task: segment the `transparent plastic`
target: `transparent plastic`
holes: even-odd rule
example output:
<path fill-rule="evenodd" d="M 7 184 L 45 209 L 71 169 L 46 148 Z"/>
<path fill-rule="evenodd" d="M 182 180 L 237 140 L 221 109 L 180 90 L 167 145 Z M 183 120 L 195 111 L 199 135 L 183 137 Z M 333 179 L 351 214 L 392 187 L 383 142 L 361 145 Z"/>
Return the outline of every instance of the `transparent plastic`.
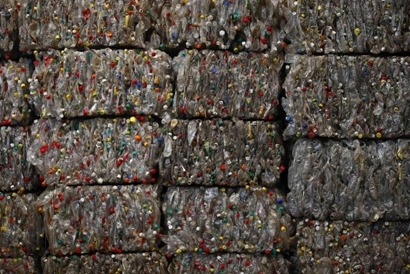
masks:
<path fill-rule="evenodd" d="M 209 253 L 224 252 L 237 252 L 252 253 L 263 252 L 267 255 L 276 255 L 289 249 L 289 242 L 292 231 L 292 221 L 286 210 L 286 205 L 282 196 L 274 190 L 258 187 L 236 188 L 210 188 L 172 187 L 167 190 L 162 208 L 167 228 L 167 234 L 161 238 L 166 244 L 165 251 L 172 254 L 184 252 Z"/>
<path fill-rule="evenodd" d="M 298 226 L 298 231 L 296 235 L 298 239 L 297 256 L 301 269 L 297 269 L 298 273 L 380 273 L 394 273 L 403 274 L 408 273 L 410 266 L 410 244 L 409 240 L 410 222 L 384 222 L 368 223 L 335 221 L 337 222 L 321 222 L 306 219 L 305 221 L 301 221 Z"/>
<path fill-rule="evenodd" d="M 27 159 L 28 135 L 29 135 L 25 129 L 17 127 L 0 127 L 0 191 L 29 191 L 34 190 L 38 187 L 38 182 L 35 177 L 33 166 L 28 163 Z"/>
<path fill-rule="evenodd" d="M 153 44 L 157 39 L 156 30 L 164 1 L 153 0 L 133 1 L 120 1 L 62 0 L 24 0 L 18 13 L 20 40 L 20 47 L 22 51 L 55 48 L 80 48 L 96 46 L 130 46 L 148 48 L 159 45 Z"/>
<path fill-rule="evenodd" d="M 22 60 L 18 62 L 10 61 L 0 61 L 0 90 L 1 88 L 0 97 L 0 126 L 19 125 L 27 123 L 30 114 L 28 105 L 26 99 L 28 92 L 28 84 L 30 72 L 29 64 L 30 60 Z"/>
<path fill-rule="evenodd" d="M 280 38 L 290 44 L 285 48 L 288 53 L 368 53 L 376 54 L 385 53 L 397 53 L 410 52 L 410 30 L 409 26 L 410 12 L 410 2 L 406 0 L 389 1 L 369 0 L 352 1 L 348 0 L 335 0 L 327 1 L 319 0 L 307 1 L 281 0 L 280 11 L 282 15 L 281 32 Z"/>
<path fill-rule="evenodd" d="M 218 254 L 218 255 L 190 253 L 184 253 L 174 257 L 172 262 L 169 267 L 169 273 L 182 274 L 197 274 L 206 272 L 217 273 L 247 273 L 251 274 L 268 273 L 282 273 L 284 274 L 289 273 L 289 262 L 280 255 L 275 256 L 269 255 L 236 254 Z"/>
<path fill-rule="evenodd" d="M 282 56 L 272 53 L 259 54 L 242 52 L 237 55 L 226 51 L 211 51 L 183 50 L 173 60 L 173 67 L 176 78 L 176 83 L 174 111 L 179 117 L 234 117 L 246 119 L 262 119 L 271 120 L 275 119 L 279 96 L 280 87 L 279 82 L 279 75 L 283 60 Z"/>
<path fill-rule="evenodd" d="M 277 131 L 278 125 L 261 121 L 247 122 L 235 119 L 231 120 L 214 119 L 212 120 L 197 120 L 183 121 L 173 120 L 164 127 L 165 142 L 159 169 L 161 177 L 166 183 L 181 185 L 226 185 L 235 186 L 251 184 L 258 184 L 272 186 L 278 184 L 282 170 L 283 158 L 285 153 L 281 138 Z"/>
<path fill-rule="evenodd" d="M 159 236 L 160 215 L 158 186 L 79 186 L 60 188 L 46 191 L 41 195 L 37 204 L 37 210 L 42 214 L 45 233 L 49 246 L 48 250 L 50 254 L 59 256 L 73 254 L 78 254 L 98 252 L 109 253 L 120 253 L 128 251 L 148 251 L 155 249 Z"/>
<path fill-rule="evenodd" d="M 162 10 L 161 33 L 169 47 L 176 47 L 180 46 L 190 48 L 194 48 L 213 47 L 221 49 L 230 49 L 236 52 L 241 50 L 262 51 L 270 47 L 274 48 L 277 42 L 279 33 L 278 29 L 280 17 L 277 0 L 250 0 L 245 1 L 235 0 L 231 1 L 197 0 L 183 1 L 175 0 L 171 0 L 167 7 Z"/>
<path fill-rule="evenodd" d="M 86 274 L 97 273 L 117 273 L 138 274 L 142 273 L 163 274 L 167 274 L 166 268 L 168 264 L 165 258 L 158 253 L 151 253 L 118 254 L 111 255 L 98 253 L 76 256 L 60 257 L 50 256 L 42 258 L 43 272 L 45 274 L 63 273 L 68 274 L 75 274 L 82 273 Z"/>
<path fill-rule="evenodd" d="M 160 153 L 163 140 L 158 123 L 146 121 L 144 116 L 127 118 L 109 119 L 100 118 L 89 120 L 76 120 L 65 123 L 50 119 L 43 119 L 37 120 L 31 129 L 31 141 L 27 154 L 28 160 L 38 171 L 42 178 L 42 185 L 49 185 L 66 184 L 70 185 L 112 183 L 156 183 L 156 166 L 159 160 Z"/>
<path fill-rule="evenodd" d="M 290 191 L 287 197 L 288 208 L 293 217 L 305 217 L 323 220 L 335 220 L 366 221 L 373 222 L 379 220 L 407 220 L 410 216 L 410 187 L 408 183 L 410 178 L 410 140 L 382 141 L 351 141 L 345 140 L 339 141 L 329 140 L 328 141 L 299 139 L 293 149 L 291 165 L 289 169 L 288 184 Z"/>
<path fill-rule="evenodd" d="M 286 112 L 288 125 L 284 133 L 285 138 L 305 136 L 312 138 L 316 136 L 343 138 L 372 138 L 377 139 L 402 137 L 410 135 L 410 92 L 408 88 L 410 84 L 410 57 L 338 56 L 305 56 L 300 55 L 287 58 L 293 62 L 284 84 L 286 95 L 282 102 L 283 107 Z"/>
<path fill-rule="evenodd" d="M 43 240 L 44 236 L 40 215 L 37 214 L 35 204 L 36 200 L 36 196 L 32 194 L 22 194 L 14 192 L 4 193 L 0 191 L 0 257 L 13 257 L 17 258 L 29 254 L 33 254 L 42 250 L 43 246 Z"/>
<path fill-rule="evenodd" d="M 30 94 L 29 101 L 34 105 L 37 115 L 43 117 L 53 117 L 59 119 L 65 117 L 117 115 L 132 114 L 140 114 L 161 116 L 171 108 L 173 94 L 171 64 L 171 58 L 164 52 L 152 50 L 147 51 L 139 50 L 121 50 L 103 49 L 101 50 L 89 50 L 81 52 L 70 50 L 41 52 L 36 54 L 36 66 L 30 84 Z"/>

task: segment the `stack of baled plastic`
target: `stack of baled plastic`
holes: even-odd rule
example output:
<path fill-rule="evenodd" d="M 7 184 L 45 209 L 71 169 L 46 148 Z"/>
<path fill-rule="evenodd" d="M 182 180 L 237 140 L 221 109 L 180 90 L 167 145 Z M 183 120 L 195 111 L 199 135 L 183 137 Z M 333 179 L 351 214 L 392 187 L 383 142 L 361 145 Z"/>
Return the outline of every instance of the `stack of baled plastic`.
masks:
<path fill-rule="evenodd" d="M 308 220 L 299 222 L 297 233 L 298 243 L 297 252 L 300 263 L 304 266 L 302 273 L 404 273 L 410 272 L 410 226 L 409 222 L 380 222 L 370 223 L 339 221 L 334 222 L 330 221 L 323 222 Z"/>
<path fill-rule="evenodd" d="M 164 39 L 167 46 L 172 47 L 199 48 L 218 48 L 224 50 L 228 49 L 234 52 L 243 50 L 254 51 L 262 51 L 270 47 L 275 48 L 278 40 L 279 33 L 278 29 L 280 16 L 279 17 L 278 1 L 254 0 L 247 1 L 235 0 L 223 0 L 219 1 L 211 0 L 172 0 L 162 8 L 160 31 L 161 35 Z"/>
<path fill-rule="evenodd" d="M 146 121 L 144 116 L 137 117 L 110 119 L 99 118 L 88 120 L 76 120 L 64 122 L 51 119 L 38 119 L 31 128 L 32 136 L 32 141 L 27 153 L 28 160 L 38 171 L 41 176 L 41 184 L 46 185 L 72 185 L 112 183 L 116 184 L 129 183 L 155 183 L 157 170 L 155 168 L 158 162 L 160 148 L 163 141 L 159 129 L 158 123 Z"/>
<path fill-rule="evenodd" d="M 173 60 L 172 64 L 175 77 L 175 93 L 172 113 L 162 116 L 164 144 L 159 167 L 161 181 L 167 184 L 168 188 L 162 206 L 166 224 L 166 232 L 163 238 L 165 245 L 163 249 L 167 256 L 175 255 L 169 269 L 170 273 L 196 273 L 202 271 L 221 273 L 240 272 L 248 273 L 281 271 L 288 272 L 288 265 L 282 254 L 290 249 L 289 239 L 292 232 L 292 223 L 283 199 L 278 190 L 280 175 L 285 169 L 283 157 L 285 152 L 277 124 L 273 123 L 279 114 L 280 77 L 283 58 L 278 52 L 277 43 L 279 12 L 275 1 L 171 1 L 171 9 L 165 13 L 167 20 L 164 28 L 168 45 L 172 47 L 186 46 Z"/>
<path fill-rule="evenodd" d="M 284 133 L 284 139 L 296 139 L 305 136 L 294 143 L 288 175 L 288 186 L 290 190 L 287 196 L 288 208 L 292 217 L 305 220 L 299 223 L 296 238 L 298 243 L 295 268 L 302 273 L 407 273 L 410 269 L 408 255 L 410 251 L 409 236 L 410 198 L 409 194 L 410 170 L 410 109 L 409 90 L 410 60 L 406 55 L 409 51 L 410 30 L 408 25 L 410 4 L 406 1 L 284 1 L 285 20 L 282 38 L 287 41 L 287 53 L 306 53 L 310 55 L 298 55 L 288 54 L 285 59 L 287 76 L 283 85 L 286 97 L 281 101 L 286 114 L 287 126 Z"/>
<path fill-rule="evenodd" d="M 337 0 L 324 1 L 320 0 L 281 0 L 282 17 L 281 34 L 281 39 L 288 44 L 285 48 L 288 53 L 371 53 L 375 54 L 386 53 L 410 53 L 410 29 L 409 25 L 410 15 L 410 2 L 406 0 L 359 0 L 355 1 Z"/>
<path fill-rule="evenodd" d="M 217 185 L 236 186 L 242 186 L 252 183 L 256 183 L 260 185 L 274 186 L 278 184 L 283 167 L 282 162 L 285 151 L 279 133 L 277 132 L 278 126 L 272 123 L 267 123 L 259 121 L 247 122 L 235 119 L 233 121 L 220 119 L 183 121 L 175 119 L 165 126 L 164 137 L 164 149 L 160 163 L 160 174 L 162 179 L 169 184 L 213 186 Z"/>
<path fill-rule="evenodd" d="M 172 85 L 171 58 L 164 52 L 152 50 L 121 50 L 104 49 L 100 50 L 77 51 L 69 50 L 41 52 L 36 54 L 35 70 L 30 83 L 30 102 L 34 105 L 37 115 L 44 117 L 53 117 L 59 119 L 63 117 L 118 115 L 130 114 L 135 115 L 140 114 L 161 116 L 171 106 L 173 93 Z"/>
<path fill-rule="evenodd" d="M 36 213 L 35 207 L 36 195 L 28 192 L 36 190 L 38 182 L 35 177 L 34 170 L 27 160 L 27 149 L 29 141 L 27 128 L 19 127 L 28 123 L 30 114 L 27 102 L 28 80 L 30 73 L 29 61 L 23 59 L 17 62 L 3 60 L 11 58 L 10 52 L 14 47 L 14 43 L 17 39 L 15 15 L 14 10 L 19 4 L 13 1 L 1 1 L 0 6 L 0 61 L 0 195 L 0 273 L 35 273 L 34 257 L 44 250 L 44 236 L 40 217 Z"/>
<path fill-rule="evenodd" d="M 65 48 L 103 46 L 126 46 L 147 48 L 160 46 L 161 42 L 156 30 L 161 20 L 161 11 L 165 1 L 150 0 L 134 1 L 103 1 L 79 0 L 71 1 L 49 0 L 22 0 L 18 13 L 20 44 L 20 50 L 24 51 L 55 48 L 61 49 Z"/>
<path fill-rule="evenodd" d="M 170 187 L 167 191 L 162 208 L 168 232 L 162 239 L 166 244 L 165 251 L 175 255 L 185 252 L 195 252 L 201 254 L 224 252 L 245 253 L 264 253 L 273 257 L 280 256 L 285 251 L 289 249 L 290 236 L 292 232 L 292 222 L 283 198 L 279 193 L 264 187 L 226 188 L 210 187 L 212 188 Z"/>
<path fill-rule="evenodd" d="M 156 244 L 159 239 L 160 225 L 160 209 L 158 187 L 152 186 L 80 186 L 76 187 L 62 187 L 47 191 L 42 194 L 37 204 L 37 210 L 42 214 L 44 227 L 48 245 L 48 253 L 60 256 L 73 254 L 96 253 L 94 252 L 113 253 L 151 251 L 156 251 Z"/>
<path fill-rule="evenodd" d="M 294 137 L 307 136 L 311 139 L 315 136 L 345 138 L 393 138 L 410 136 L 410 57 L 404 57 L 341 56 L 299 56 L 295 55 L 289 57 L 291 67 L 284 84 L 286 96 L 283 100 L 283 106 L 287 114 L 288 125 L 284 133 L 285 137 Z"/>
<path fill-rule="evenodd" d="M 138 274 L 143 273 L 168 274 L 167 269 L 168 262 L 158 253 L 151 253 L 118 254 L 111 255 L 98 253 L 90 255 L 60 257 L 45 257 L 42 261 L 44 274 L 64 273 L 69 274 L 75 274 L 82 273 L 86 274 L 97 273 L 121 273 Z"/>
<path fill-rule="evenodd" d="M 10 61 L 0 61 L 0 90 L 1 88 L 0 97 L 0 126 L 27 124 L 30 113 L 27 102 L 28 88 L 28 83 L 30 72 L 28 60 L 22 60 L 18 62 Z"/>
<path fill-rule="evenodd" d="M 248 53 L 243 52 L 236 54 L 227 51 L 191 50 L 182 50 L 173 61 L 173 66 L 176 77 L 176 86 L 174 104 L 174 110 L 179 117 L 198 118 L 221 117 L 235 117 L 245 119 L 259 119 L 274 120 L 277 110 L 280 88 L 279 79 L 280 69 L 283 62 L 281 56 L 274 53 Z"/>

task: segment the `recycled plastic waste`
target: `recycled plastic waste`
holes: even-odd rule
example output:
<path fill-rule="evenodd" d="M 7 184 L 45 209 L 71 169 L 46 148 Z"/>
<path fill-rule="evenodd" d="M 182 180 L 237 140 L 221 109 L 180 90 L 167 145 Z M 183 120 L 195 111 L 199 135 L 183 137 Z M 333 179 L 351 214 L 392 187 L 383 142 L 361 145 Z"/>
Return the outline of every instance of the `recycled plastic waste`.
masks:
<path fill-rule="evenodd" d="M 338 221 L 335 222 L 306 220 L 300 222 L 298 226 L 298 231 L 296 235 L 298 239 L 297 255 L 301 268 L 297 273 L 396 273 L 401 274 L 408 273 L 410 266 L 410 243 L 409 239 L 410 227 L 410 222 L 383 222 L 369 223 Z"/>
<path fill-rule="evenodd" d="M 17 30 L 17 25 L 16 19 L 17 17 L 15 13 L 16 5 L 16 1 L 7 0 L 3 0 L 0 4 L 0 53 L 11 51 L 13 48 L 17 39 L 17 35 L 15 31 Z"/>
<path fill-rule="evenodd" d="M 293 217 L 305 217 L 323 220 L 335 220 L 366 221 L 373 222 L 379 220 L 409 220 L 410 213 L 410 140 L 373 141 L 345 140 L 338 141 L 330 140 L 326 141 L 299 139 L 293 148 L 291 165 L 289 169 L 288 184 L 290 191 L 287 197 L 287 207 Z"/>
<path fill-rule="evenodd" d="M 34 274 L 38 272 L 36 272 L 35 263 L 32 257 L 24 256 L 26 257 L 12 258 L 0 258 L 0 269 L 1 269 L 3 273 L 24 274 Z"/>
<path fill-rule="evenodd" d="M 335 0 L 328 1 L 318 0 L 308 1 L 280 0 L 281 13 L 283 17 L 281 28 L 281 39 L 288 43 L 285 50 L 289 53 L 371 53 L 375 54 L 386 53 L 397 53 L 410 52 L 410 2 L 406 0 L 385 1 L 373 0 L 361 0 L 357 1 Z"/>
<path fill-rule="evenodd" d="M 0 258 L 5 257 L 12 257 L 19 258 L 42 250 L 42 239 L 44 236 L 40 217 L 36 212 L 35 208 L 36 196 L 32 194 L 22 194 L 14 192 L 5 193 L 0 192 Z M 2 263 L 0 259 L 0 267 Z"/>
<path fill-rule="evenodd" d="M 174 257 L 169 267 L 169 273 L 182 274 L 196 274 L 209 272 L 214 273 L 248 273 L 252 274 L 265 273 L 289 273 L 289 262 L 287 261 L 280 255 L 274 257 L 270 255 L 234 254 L 222 254 L 214 255 L 210 254 L 184 253 Z"/>
<path fill-rule="evenodd" d="M 278 192 L 262 187 L 232 188 L 213 188 L 170 187 L 167 191 L 162 207 L 168 233 L 161 238 L 166 244 L 165 251 L 171 254 L 179 254 L 183 252 L 209 253 L 222 252 L 243 252 L 250 253 L 263 252 L 267 255 L 277 255 L 289 248 L 289 239 L 292 232 L 292 223 L 290 215 L 288 215 L 284 199 Z"/>
<path fill-rule="evenodd" d="M 410 135 L 410 57 L 385 57 L 381 58 L 369 56 L 299 56 L 295 55 L 287 57 L 291 67 L 284 84 L 286 95 L 282 102 L 288 124 L 284 134 L 285 138 L 305 136 L 312 138 L 316 136 L 343 138 L 395 138 Z"/>
<path fill-rule="evenodd" d="M 38 183 L 34 175 L 34 170 L 27 160 L 28 134 L 25 129 L 18 127 L 0 127 L 0 191 L 15 191 L 19 190 L 23 191 L 28 190 L 28 191 L 36 189 Z"/>
<path fill-rule="evenodd" d="M 162 180 L 167 183 L 181 185 L 206 185 L 210 186 L 221 185 L 241 186 L 253 183 L 272 186 L 278 183 L 283 167 L 282 162 L 285 151 L 280 136 L 277 131 L 278 125 L 261 121 L 247 122 L 235 119 L 231 121 L 219 119 L 207 120 L 196 120 L 184 121 L 173 119 L 164 129 L 164 147 L 159 169 Z"/>
<path fill-rule="evenodd" d="M 41 195 L 37 204 L 37 211 L 42 214 L 45 233 L 49 246 L 48 250 L 50 254 L 59 256 L 71 254 L 78 254 L 98 252 L 119 254 L 125 251 L 148 251 L 155 249 L 160 230 L 160 215 L 158 186 L 140 186 L 85 186 L 58 188 L 45 192 Z"/>
<path fill-rule="evenodd" d="M 28 105 L 25 99 L 28 92 L 28 82 L 30 70 L 29 65 L 29 61 L 24 61 L 22 60 L 18 62 L 10 61 L 4 61 L 0 62 L 0 126 L 17 125 L 27 122 L 28 117 L 30 113 L 29 110 Z"/>
<path fill-rule="evenodd" d="M 279 74 L 283 61 L 281 56 L 275 53 L 266 53 L 260 54 L 242 52 L 238 54 L 234 54 L 227 51 L 191 50 L 183 50 L 173 60 L 173 66 L 176 77 L 176 86 L 173 111 L 180 117 L 233 117 L 251 119 L 259 119 L 274 120 L 278 103 L 280 87 L 279 82 Z"/>
<path fill-rule="evenodd" d="M 75 274 L 82 273 L 86 274 L 97 273 L 116 273 L 139 274 L 143 273 L 162 274 L 167 274 L 166 268 L 168 264 L 165 258 L 158 253 L 151 253 L 118 254 L 105 254 L 97 253 L 89 255 L 60 257 L 50 256 L 42 258 L 43 272 L 45 274 L 63 273 L 68 274 Z"/>
<path fill-rule="evenodd" d="M 48 0 L 23 0 L 18 12 L 20 43 L 20 48 L 24 51 L 37 49 L 85 47 L 100 46 L 112 46 L 159 47 L 160 43 L 158 35 L 155 30 L 158 22 L 164 1 L 153 0 L 131 1 L 106 1 L 76 0 L 72 1 Z"/>
<path fill-rule="evenodd" d="M 35 166 L 41 176 L 42 186 L 62 184 L 74 185 L 87 184 L 115 183 L 117 184 L 134 182 L 155 183 L 157 171 L 155 167 L 158 161 L 160 148 L 163 141 L 159 131 L 159 123 L 146 121 L 146 117 L 142 116 L 128 118 L 106 119 L 100 118 L 89 120 L 77 120 L 65 122 L 49 119 L 38 119 L 31 128 L 32 140 L 27 153 L 28 161 Z"/>
<path fill-rule="evenodd" d="M 171 58 L 164 52 L 152 50 L 122 50 L 102 49 L 100 50 L 89 50 L 81 52 L 70 50 L 39 52 L 35 52 L 36 59 L 35 70 L 30 81 L 30 101 L 34 106 L 38 115 L 42 117 L 53 117 L 59 119 L 66 117 L 115 115 L 130 114 L 140 114 L 160 116 L 170 108 L 173 96 L 171 70 Z"/>
<path fill-rule="evenodd" d="M 166 44 L 170 47 L 176 47 L 180 46 L 190 48 L 215 47 L 221 49 L 229 49 L 235 52 L 243 50 L 254 51 L 262 51 L 270 47 L 275 48 L 278 40 L 279 12 L 278 5 L 278 1 L 254 0 L 246 1 L 232 0 L 223 0 L 219 1 L 211 0 L 186 0 L 182 1 L 176 0 L 171 0 L 162 11 L 160 23 L 160 35 L 165 38 Z"/>

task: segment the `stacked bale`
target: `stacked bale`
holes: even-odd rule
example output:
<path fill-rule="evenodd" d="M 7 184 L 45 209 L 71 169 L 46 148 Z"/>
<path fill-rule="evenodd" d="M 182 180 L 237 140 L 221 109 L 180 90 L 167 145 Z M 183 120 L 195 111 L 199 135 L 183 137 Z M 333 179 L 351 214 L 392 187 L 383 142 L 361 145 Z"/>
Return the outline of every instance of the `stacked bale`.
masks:
<path fill-rule="evenodd" d="M 155 168 L 159 155 L 160 147 L 163 141 L 159 131 L 159 125 L 155 122 L 145 122 L 145 116 L 128 118 L 106 119 L 100 118 L 89 120 L 76 120 L 64 122 L 50 119 L 39 119 L 32 127 L 32 140 L 28 152 L 28 159 L 37 169 L 40 174 L 43 185 L 50 185 L 65 184 L 69 185 L 113 183 L 117 184 L 134 182 L 155 183 L 157 170 Z"/>
<path fill-rule="evenodd" d="M 160 164 L 161 178 L 170 184 L 213 186 L 217 185 L 236 186 L 242 186 L 252 183 L 274 186 L 278 185 L 283 166 L 284 148 L 278 130 L 278 125 L 259 121 L 247 122 L 240 120 L 229 121 L 220 119 L 180 121 L 175 119 L 170 122 L 164 133 L 164 148 Z"/>
<path fill-rule="evenodd" d="M 294 53 L 371 53 L 375 54 L 386 53 L 410 53 L 410 27 L 409 23 L 410 13 L 410 4 L 407 0 L 389 1 L 366 0 L 352 1 L 344 1 L 336 0 L 326 1 L 318 0 L 310 1 L 304 0 L 300 1 L 282 0 L 282 13 L 283 17 L 281 38 L 289 44 L 286 48 L 287 52 Z"/>
<path fill-rule="evenodd" d="M 44 117 L 69 118 L 84 116 L 122 115 L 129 114 L 135 115 L 139 114 L 160 116 L 168 110 L 173 93 L 172 89 L 171 66 L 171 58 L 164 52 L 152 50 L 147 51 L 139 50 L 119 50 L 103 49 L 101 50 L 91 50 L 80 52 L 71 50 L 53 51 L 37 53 L 36 66 L 30 84 L 30 102 L 34 105 L 37 115 Z"/>

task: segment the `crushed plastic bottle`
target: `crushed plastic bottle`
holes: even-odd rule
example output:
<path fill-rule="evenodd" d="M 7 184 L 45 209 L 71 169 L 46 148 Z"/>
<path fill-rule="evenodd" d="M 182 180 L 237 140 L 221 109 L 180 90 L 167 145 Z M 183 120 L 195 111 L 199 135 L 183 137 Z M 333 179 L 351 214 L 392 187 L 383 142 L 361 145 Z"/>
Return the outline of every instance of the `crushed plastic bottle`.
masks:
<path fill-rule="evenodd" d="M 156 183 L 156 167 L 158 162 L 163 141 L 159 129 L 159 125 L 155 122 L 145 121 L 146 117 L 142 116 L 127 118 L 108 119 L 100 118 L 89 120 L 77 120 L 65 122 L 49 119 L 38 119 L 31 128 L 32 136 L 30 145 L 27 153 L 28 161 L 35 166 L 42 178 L 43 186 L 62 184 L 73 185 L 111 183 L 119 184 L 132 182 L 137 183 Z"/>
<path fill-rule="evenodd" d="M 164 52 L 153 50 L 146 51 L 140 50 L 119 50 L 103 49 L 101 50 L 89 50 L 81 52 L 70 50 L 41 52 L 36 54 L 36 66 L 30 84 L 30 101 L 34 106 L 38 115 L 42 117 L 53 117 L 59 119 L 66 117 L 117 115 L 130 114 L 134 115 L 139 114 L 162 116 L 171 106 L 173 94 L 171 71 L 171 58 Z"/>
<path fill-rule="evenodd" d="M 22 194 L 14 192 L 4 193 L 0 191 L 0 257 L 13 257 L 17 258 L 28 255 L 31 255 L 38 251 L 41 251 L 43 247 L 43 229 L 41 225 L 41 219 L 35 209 L 36 196 L 32 194 Z"/>
<path fill-rule="evenodd" d="M 410 136 L 410 92 L 410 57 L 402 57 L 342 56 L 301 56 L 287 58 L 294 61 L 283 85 L 287 95 L 282 102 L 283 107 L 287 115 L 288 126 L 284 133 L 285 138 L 305 136 L 312 138 L 316 136 L 343 138 L 395 138 L 405 136 Z"/>
<path fill-rule="evenodd" d="M 33 258 L 28 256 L 23 256 L 25 257 L 11 258 L 0 258 L 0 268 L 3 273 L 18 274 L 35 274 L 37 273 L 34 260 Z"/>
<path fill-rule="evenodd" d="M 292 155 L 293 159 L 289 169 L 288 184 L 290 191 L 287 197 L 289 211 L 293 217 L 304 217 L 325 220 L 367 221 L 372 222 L 379 220 L 408 220 L 410 216 L 410 140 L 382 141 L 375 141 L 343 140 L 339 141 L 329 140 L 311 140 L 299 139 L 294 146 Z"/>
<path fill-rule="evenodd" d="M 246 122 L 236 119 L 232 121 L 219 119 L 207 120 L 193 120 L 185 121 L 173 119 L 164 128 L 164 149 L 159 167 L 161 179 L 168 184 L 187 185 L 202 185 L 213 186 L 217 185 L 242 186 L 253 183 L 272 186 L 278 184 L 283 167 L 283 158 L 285 153 L 281 138 L 277 131 L 278 125 L 260 121 Z"/>
<path fill-rule="evenodd" d="M 39 185 L 34 175 L 34 169 L 27 161 L 28 132 L 25 129 L 17 127 L 0 127 L 0 191 L 23 191 L 27 190 L 30 191 L 35 189 Z"/>
<path fill-rule="evenodd" d="M 118 254 L 111 254 L 113 255 L 97 253 L 78 256 L 72 256 L 60 257 L 50 256 L 42 258 L 43 273 L 46 274 L 62 273 L 69 274 L 76 274 L 81 273 L 85 274 L 100 273 L 118 273 L 137 274 L 144 273 L 167 274 L 168 272 L 166 271 L 168 264 L 165 257 L 155 252 L 150 253 Z"/>
<path fill-rule="evenodd" d="M 165 251 L 171 254 L 178 254 L 184 252 L 209 253 L 224 252 L 235 252 L 256 253 L 263 252 L 267 255 L 276 255 L 289 249 L 289 239 L 292 232 L 292 221 L 287 212 L 283 197 L 278 192 L 262 187 L 230 188 L 214 188 L 169 187 L 162 205 L 162 211 L 165 217 L 167 232 L 161 239 L 166 243 Z"/>
<path fill-rule="evenodd" d="M 158 187 L 154 186 L 143 186 L 85 186 L 58 188 L 42 193 L 37 204 L 37 210 L 42 214 L 45 233 L 49 246 L 48 250 L 50 254 L 59 256 L 71 254 L 78 254 L 98 252 L 109 253 L 121 253 L 125 251 L 148 251 L 154 249 L 159 236 L 160 224 L 160 211 Z"/>
<path fill-rule="evenodd" d="M 29 60 L 22 60 L 18 62 L 8 61 L 0 62 L 0 90 L 1 88 L 0 97 L 0 126 L 27 124 L 29 117 L 29 109 L 25 97 L 28 92 L 28 81 L 30 73 L 29 64 Z"/>
<path fill-rule="evenodd" d="M 337 222 L 319 221 L 307 220 L 301 221 L 298 226 L 298 231 L 296 235 L 298 239 L 297 256 L 300 268 L 296 273 L 395 273 L 404 274 L 409 272 L 410 268 L 410 243 L 409 239 L 410 227 L 410 222 L 384 222 L 368 223 L 335 221 Z"/>
<path fill-rule="evenodd" d="M 179 117 L 233 117 L 249 119 L 262 119 L 271 120 L 275 118 L 280 88 L 279 81 L 279 74 L 283 58 L 279 55 L 271 53 L 260 54 L 243 52 L 236 54 L 220 51 L 198 50 L 185 50 L 173 59 L 173 66 L 176 77 L 176 83 L 174 111 Z"/>
<path fill-rule="evenodd" d="M 406 0 L 384 1 L 375 0 L 357 1 L 336 0 L 326 1 L 320 0 L 306 1 L 282 0 L 280 5 L 282 18 L 281 33 L 280 38 L 289 44 L 285 48 L 288 53 L 370 53 L 374 54 L 387 53 L 397 53 L 410 52 L 410 30 L 409 26 L 410 12 L 410 2 Z"/>
<path fill-rule="evenodd" d="M 18 12 L 20 47 L 22 51 L 54 48 L 58 49 L 75 47 L 79 48 L 101 46 L 129 46 L 146 48 L 153 47 L 159 47 L 157 30 L 155 26 L 159 24 L 161 11 L 165 1 L 152 0 L 132 1 L 122 1 L 62 0 L 24 0 Z"/>
<path fill-rule="evenodd" d="M 254 0 L 246 1 L 232 0 L 234 1 L 223 0 L 219 1 L 209 0 L 195 0 L 187 1 L 171 0 L 169 5 L 162 10 L 162 18 L 160 28 L 160 35 L 164 37 L 168 47 L 204 48 L 212 47 L 222 49 L 229 49 L 235 52 L 243 50 L 256 51 L 262 51 L 270 47 L 274 48 L 278 39 L 279 13 L 278 5 L 277 1 Z"/>
<path fill-rule="evenodd" d="M 247 273 L 251 274 L 268 273 L 282 273 L 284 274 L 289 273 L 289 262 L 280 255 L 273 256 L 271 255 L 233 254 L 221 254 L 215 255 L 209 254 L 186 253 L 175 256 L 171 264 L 170 264 L 168 273 L 183 274 L 216 273 Z"/>

